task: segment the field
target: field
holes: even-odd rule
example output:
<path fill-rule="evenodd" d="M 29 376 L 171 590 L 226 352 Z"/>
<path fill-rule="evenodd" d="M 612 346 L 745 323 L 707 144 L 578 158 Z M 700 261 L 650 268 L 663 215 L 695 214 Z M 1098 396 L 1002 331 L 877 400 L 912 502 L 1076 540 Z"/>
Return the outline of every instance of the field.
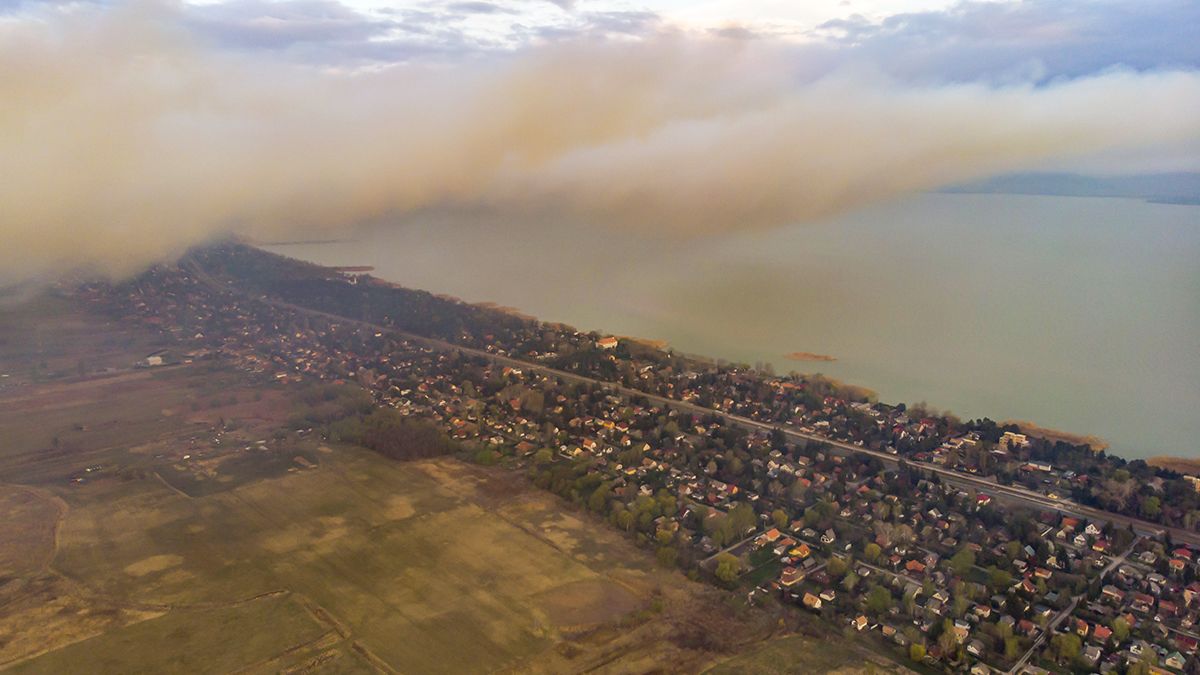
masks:
<path fill-rule="evenodd" d="M 48 370 L 21 369 L 32 347 L 18 344 L 18 332 L 5 331 L 0 371 L 20 374 L 0 391 L 0 541 L 0 670 L 24 673 L 93 672 L 248 672 L 698 672 L 780 632 L 775 616 L 745 607 L 737 598 L 654 565 L 652 557 L 610 528 L 533 488 L 517 473 L 445 459 L 401 464 L 360 448 L 278 433 L 289 413 L 290 389 L 257 384 L 211 363 L 155 369 Z M 156 336 L 107 326 L 90 343 L 85 329 L 38 348 L 48 365 L 72 361 L 55 350 L 102 355 L 110 364 L 131 363 L 156 343 Z M 40 311 L 50 322 L 65 311 L 74 322 L 107 324 L 54 299 L 13 320 L 34 325 Z"/>
<path fill-rule="evenodd" d="M 885 673 L 902 672 L 901 668 L 883 658 L 857 653 L 851 648 L 836 641 L 822 641 L 798 635 L 791 635 L 762 643 L 720 663 L 707 671 L 708 675 L 806 675 L 810 673 L 827 673 L 841 675 L 863 675 L 867 673 Z"/>

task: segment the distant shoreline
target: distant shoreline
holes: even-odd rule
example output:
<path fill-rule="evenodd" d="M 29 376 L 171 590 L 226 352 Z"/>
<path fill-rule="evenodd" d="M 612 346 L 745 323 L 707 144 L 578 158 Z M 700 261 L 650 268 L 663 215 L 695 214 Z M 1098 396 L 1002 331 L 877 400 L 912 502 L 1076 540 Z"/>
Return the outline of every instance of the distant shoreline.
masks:
<path fill-rule="evenodd" d="M 836 362 L 838 358 L 830 355 L 808 352 L 798 351 L 785 354 L 784 358 L 793 361 L 826 362 Z"/>
<path fill-rule="evenodd" d="M 631 336 L 622 335 L 616 336 L 620 339 L 635 343 L 643 346 L 662 351 L 667 351 L 669 348 L 669 343 L 664 340 L 646 338 L 642 338 Z"/>

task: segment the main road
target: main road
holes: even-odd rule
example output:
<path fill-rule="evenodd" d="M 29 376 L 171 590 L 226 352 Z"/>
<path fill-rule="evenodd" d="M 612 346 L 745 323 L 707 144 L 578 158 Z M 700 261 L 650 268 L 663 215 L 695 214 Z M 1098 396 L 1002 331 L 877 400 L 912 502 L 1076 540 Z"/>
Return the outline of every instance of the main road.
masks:
<path fill-rule="evenodd" d="M 751 430 L 769 431 L 777 429 L 791 440 L 823 443 L 844 454 L 860 453 L 877 458 L 886 465 L 896 466 L 901 458 L 891 454 L 780 425 L 761 421 L 638 390 L 613 383 L 480 349 L 463 346 L 354 318 L 313 309 L 262 295 L 251 295 L 231 286 L 233 281 L 223 284 L 211 276 L 196 263 L 188 266 L 202 282 L 225 291 L 253 297 L 259 301 L 326 319 L 357 324 L 379 332 L 397 335 L 411 342 L 439 350 L 451 350 L 489 360 L 495 363 L 534 372 L 567 382 L 593 385 L 627 397 L 639 397 L 686 412 L 719 417 L 726 422 Z M 1177 528 L 1164 527 L 1151 522 L 1082 505 L 1067 499 L 1056 499 L 1022 487 L 1002 485 L 994 481 L 927 463 L 909 462 L 909 466 L 938 476 L 945 482 L 962 488 L 973 489 L 1003 501 L 1061 513 L 1090 520 L 1107 521 L 1121 527 L 1132 527 L 1137 535 L 1156 537 L 1168 531 L 1174 541 L 1200 545 L 1200 534 Z"/>

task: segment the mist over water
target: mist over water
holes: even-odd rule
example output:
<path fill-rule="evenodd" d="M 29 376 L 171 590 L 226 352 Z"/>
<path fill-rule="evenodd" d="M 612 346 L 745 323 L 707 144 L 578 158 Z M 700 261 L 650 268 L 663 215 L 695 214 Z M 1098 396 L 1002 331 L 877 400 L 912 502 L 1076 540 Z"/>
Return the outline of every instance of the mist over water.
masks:
<path fill-rule="evenodd" d="M 745 362 L 770 361 L 778 371 L 820 372 L 877 390 L 884 401 L 926 402 L 964 417 L 1016 418 L 1109 440 L 1112 452 L 1133 458 L 1160 454 L 1200 457 L 1200 208 L 1129 200 L 999 195 L 923 194 L 801 226 L 691 238 L 641 231 L 465 215 L 415 216 L 338 243 L 270 246 L 276 252 L 329 265 L 373 265 L 377 276 L 412 287 L 513 306 L 544 319 L 602 331 L 666 340 L 678 350 Z M 793 362 L 783 356 L 796 350 L 836 356 L 833 363 Z"/>

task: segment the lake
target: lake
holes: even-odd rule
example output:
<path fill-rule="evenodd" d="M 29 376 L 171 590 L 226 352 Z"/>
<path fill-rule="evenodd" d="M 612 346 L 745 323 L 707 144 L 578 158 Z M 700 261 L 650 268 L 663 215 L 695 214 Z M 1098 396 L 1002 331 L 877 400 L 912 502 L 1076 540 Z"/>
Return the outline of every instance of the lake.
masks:
<path fill-rule="evenodd" d="M 688 237 L 677 234 L 469 217 L 429 216 L 370 230 L 349 241 L 268 246 L 273 251 L 327 265 L 372 265 L 379 277 L 411 287 L 512 306 L 543 319 L 616 334 L 666 340 L 677 350 L 749 363 L 771 362 L 777 371 L 818 372 L 875 390 L 885 402 L 923 402 L 966 418 L 1021 419 L 1072 432 L 1097 435 L 1111 443 L 1110 452 L 1129 457 L 1200 455 L 1200 207 L 1158 204 L 1126 199 L 929 193 L 870 207 L 824 221 L 764 231 L 736 231 L 716 236 Z M 832 355 L 836 362 L 794 362 L 784 357 L 796 351 Z"/>

